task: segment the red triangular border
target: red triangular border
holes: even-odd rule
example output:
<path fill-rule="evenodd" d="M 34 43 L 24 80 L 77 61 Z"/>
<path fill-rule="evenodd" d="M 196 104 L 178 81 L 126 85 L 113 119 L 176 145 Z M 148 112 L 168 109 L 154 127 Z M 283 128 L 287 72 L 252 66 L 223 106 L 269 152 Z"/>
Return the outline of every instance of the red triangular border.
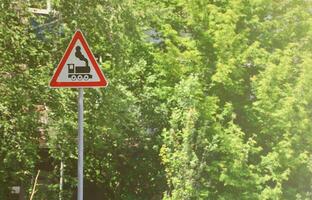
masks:
<path fill-rule="evenodd" d="M 107 86 L 108 83 L 104 75 L 98 65 L 81 31 L 77 30 L 79 31 L 76 31 L 70 43 L 65 52 L 63 57 L 58 65 L 58 66 L 50 82 L 50 87 L 56 88 L 59 87 L 63 87 L 72 88 L 70 87 L 76 88 L 83 87 L 81 88 L 94 87 L 103 87 Z M 76 43 L 77 40 L 81 40 L 80 41 L 82 45 L 98 76 L 100 80 L 95 82 L 57 82 L 57 79 L 65 64 Z"/>

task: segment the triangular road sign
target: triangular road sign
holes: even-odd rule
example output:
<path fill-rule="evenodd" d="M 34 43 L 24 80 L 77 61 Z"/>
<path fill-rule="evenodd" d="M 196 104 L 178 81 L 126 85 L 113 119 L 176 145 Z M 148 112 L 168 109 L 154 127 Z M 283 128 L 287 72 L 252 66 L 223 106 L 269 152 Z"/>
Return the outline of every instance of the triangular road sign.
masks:
<path fill-rule="evenodd" d="M 104 87 L 108 84 L 106 79 L 95 59 L 81 31 L 76 31 L 55 72 L 50 82 L 50 87 L 84 88 L 93 87 Z"/>

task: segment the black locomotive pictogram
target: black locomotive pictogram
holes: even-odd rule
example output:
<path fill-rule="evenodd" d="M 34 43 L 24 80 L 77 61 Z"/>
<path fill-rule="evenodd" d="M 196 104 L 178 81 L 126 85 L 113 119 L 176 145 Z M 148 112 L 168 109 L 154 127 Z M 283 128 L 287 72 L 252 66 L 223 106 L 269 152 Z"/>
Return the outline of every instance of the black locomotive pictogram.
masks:
<path fill-rule="evenodd" d="M 90 73 L 91 70 L 89 65 L 88 62 L 88 61 L 81 52 L 81 47 L 79 46 L 78 45 L 75 49 L 76 51 L 74 56 L 83 61 L 85 61 L 85 66 L 76 66 L 72 63 L 66 65 L 68 65 L 68 78 L 69 78 L 73 81 L 82 81 L 82 80 L 86 81 L 92 78 L 92 76 Z"/>

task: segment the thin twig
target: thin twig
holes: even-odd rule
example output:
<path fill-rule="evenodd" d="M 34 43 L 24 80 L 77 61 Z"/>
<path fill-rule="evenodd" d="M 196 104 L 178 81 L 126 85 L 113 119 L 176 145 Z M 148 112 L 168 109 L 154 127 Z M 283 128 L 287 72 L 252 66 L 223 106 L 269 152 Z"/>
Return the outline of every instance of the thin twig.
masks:
<path fill-rule="evenodd" d="M 35 189 L 37 185 L 37 181 L 40 173 L 40 170 L 38 170 L 35 180 L 32 191 L 30 198 L 30 200 L 32 200 L 35 193 Z"/>

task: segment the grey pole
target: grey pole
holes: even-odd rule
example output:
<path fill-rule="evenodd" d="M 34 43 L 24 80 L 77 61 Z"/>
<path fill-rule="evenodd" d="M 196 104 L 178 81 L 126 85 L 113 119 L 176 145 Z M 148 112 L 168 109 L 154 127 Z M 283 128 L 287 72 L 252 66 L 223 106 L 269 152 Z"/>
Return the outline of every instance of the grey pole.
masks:
<path fill-rule="evenodd" d="M 63 178 L 64 170 L 63 155 L 63 151 L 61 154 L 62 156 L 60 166 L 60 180 L 59 191 L 60 189 L 59 194 L 59 200 L 62 200 L 63 184 Z"/>
<path fill-rule="evenodd" d="M 78 192 L 77 194 L 78 200 L 83 200 L 83 88 L 79 88 L 78 108 Z"/>

